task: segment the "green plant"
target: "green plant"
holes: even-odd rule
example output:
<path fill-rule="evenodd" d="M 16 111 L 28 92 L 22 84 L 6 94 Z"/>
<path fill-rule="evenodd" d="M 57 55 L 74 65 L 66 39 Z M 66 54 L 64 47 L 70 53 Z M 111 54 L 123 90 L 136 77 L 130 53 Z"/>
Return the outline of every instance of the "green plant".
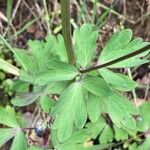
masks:
<path fill-rule="evenodd" d="M 11 100 L 11 104 L 16 107 L 21 107 L 29 105 L 35 102 L 38 109 L 43 111 L 54 120 L 50 128 L 50 122 L 46 123 L 47 117 L 44 121 L 38 132 L 47 129 L 51 129 L 51 134 L 46 130 L 52 142 L 54 149 L 63 150 L 87 150 L 85 149 L 95 150 L 104 149 L 110 147 L 115 147 L 112 140 L 123 141 L 124 147 L 129 147 L 130 150 L 141 149 L 149 145 L 148 139 L 147 137 L 142 145 L 138 146 L 138 142 L 142 142 L 141 136 L 137 133 L 147 131 L 150 127 L 149 123 L 150 119 L 146 114 L 149 109 L 150 105 L 149 103 L 145 103 L 138 108 L 122 94 L 123 92 L 130 91 L 136 88 L 137 84 L 127 76 L 115 72 L 115 68 L 128 68 L 141 65 L 150 61 L 143 58 L 145 56 L 150 52 L 150 46 L 149 42 L 143 42 L 141 38 L 132 39 L 132 31 L 128 29 L 116 32 L 107 42 L 99 57 L 96 65 L 92 65 L 95 57 L 96 45 L 98 37 L 98 31 L 95 31 L 92 25 L 88 24 L 83 24 L 81 27 L 74 30 L 73 39 L 73 45 L 72 47 L 70 32 L 66 26 L 70 27 L 69 22 L 67 26 L 64 21 L 63 32 L 65 36 L 59 35 L 56 37 L 52 35 L 48 35 L 44 41 L 28 41 L 29 51 L 16 48 L 11 48 L 7 42 L 1 37 L 5 44 L 13 51 L 15 59 L 20 69 L 10 65 L 3 60 L 4 67 L 0 68 L 19 77 L 17 78 L 13 89 L 17 92 L 15 97 Z M 27 150 L 42 149 L 39 147 L 31 147 L 27 144 L 27 140 L 25 137 L 26 132 L 34 128 L 27 125 L 21 113 L 17 112 L 13 107 L 7 106 L 6 108 L 0 107 L 0 123 L 4 126 L 0 131 L 0 147 L 2 145 L 14 137 L 10 150 Z M 64 12 L 67 10 L 68 4 L 63 3 Z M 32 85 L 32 90 L 28 92 L 28 88 Z M 127 141 L 128 137 L 132 137 L 132 140 Z M 97 140 L 97 146 L 93 141 Z M 50 149 L 50 144 L 47 149 Z"/>

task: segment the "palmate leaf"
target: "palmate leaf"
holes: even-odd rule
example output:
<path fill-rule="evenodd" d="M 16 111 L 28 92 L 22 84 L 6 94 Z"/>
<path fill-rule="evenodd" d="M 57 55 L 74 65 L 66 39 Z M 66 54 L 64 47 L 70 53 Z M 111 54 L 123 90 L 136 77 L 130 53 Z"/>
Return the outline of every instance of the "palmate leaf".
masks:
<path fill-rule="evenodd" d="M 106 105 L 108 113 L 114 124 L 119 128 L 123 127 L 122 126 L 129 129 L 135 130 L 136 126 L 136 122 L 132 115 L 136 115 L 138 114 L 138 110 L 130 101 L 125 98 L 120 94 L 114 92 L 114 94 L 110 96 L 106 99 L 104 99 L 104 101 Z"/>
<path fill-rule="evenodd" d="M 110 70 L 103 68 L 104 69 L 100 69 L 98 70 L 101 75 L 106 81 L 107 82 L 113 86 L 115 88 L 122 91 L 130 91 L 134 89 L 135 87 L 136 89 L 137 84 L 127 76 L 117 73 L 115 73 Z"/>
<path fill-rule="evenodd" d="M 58 130 L 57 134 L 58 136 L 59 141 L 63 142 L 64 141 L 70 137 L 72 133 L 74 124 L 75 122 L 75 126 L 79 129 L 82 128 L 85 124 L 87 117 L 86 107 L 84 99 L 84 91 L 83 91 L 81 82 L 76 82 L 74 83 L 73 83 L 61 94 L 58 102 L 51 111 L 51 114 L 56 117 L 53 127 L 53 128 Z"/>
<path fill-rule="evenodd" d="M 81 65 L 83 68 L 89 66 L 91 62 L 91 60 L 92 60 L 96 50 L 96 44 L 98 36 L 98 32 L 97 31 L 93 31 L 93 27 L 92 26 L 88 24 L 83 24 L 85 25 L 82 25 L 80 29 L 75 29 L 74 34 L 75 45 L 74 50 L 75 48 L 75 54 L 77 59 L 77 63 Z"/>
<path fill-rule="evenodd" d="M 109 39 L 104 48 L 100 56 L 99 61 L 101 64 L 106 63 L 113 60 L 131 53 L 139 49 L 144 47 L 150 43 L 146 42 L 143 42 L 141 38 L 138 38 L 131 41 L 132 36 L 132 32 L 130 29 L 127 29 L 120 31 L 116 33 Z M 133 57 L 118 63 L 108 66 L 110 68 L 119 68 L 132 67 L 140 65 L 144 63 L 148 62 L 148 60 L 140 59 L 140 57 L 145 56 L 148 52 L 149 54 L 150 50 L 148 50 L 148 51 Z"/>

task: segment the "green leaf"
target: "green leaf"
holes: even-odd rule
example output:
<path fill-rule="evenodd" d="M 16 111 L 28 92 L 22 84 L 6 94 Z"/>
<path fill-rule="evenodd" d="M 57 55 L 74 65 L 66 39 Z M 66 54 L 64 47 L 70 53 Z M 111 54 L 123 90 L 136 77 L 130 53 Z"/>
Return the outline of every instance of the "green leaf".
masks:
<path fill-rule="evenodd" d="M 134 89 L 135 89 L 136 85 L 137 86 L 136 82 L 135 82 L 132 80 L 127 76 L 117 73 L 115 73 L 107 69 L 100 69 L 98 70 L 101 75 L 106 81 L 107 82 L 111 84 L 115 88 L 122 91 L 130 91 Z"/>
<path fill-rule="evenodd" d="M 112 142 L 114 137 L 113 132 L 110 126 L 108 125 L 107 124 L 100 135 L 99 140 L 99 141 L 101 144 L 105 144 L 109 142 Z"/>
<path fill-rule="evenodd" d="M 98 138 L 96 137 L 99 135 L 106 125 L 106 123 L 103 117 L 101 115 L 98 120 L 94 123 L 88 123 L 86 126 L 89 134 L 91 138 L 92 139 Z"/>
<path fill-rule="evenodd" d="M 50 97 L 46 95 L 42 96 L 41 95 L 40 101 L 40 105 L 43 111 L 47 113 L 50 113 L 51 108 L 52 108 L 55 103 L 55 101 Z"/>
<path fill-rule="evenodd" d="M 53 127 L 54 129 L 58 129 L 58 131 L 57 133 L 59 141 L 63 142 L 71 136 L 73 129 L 73 125 L 75 122 L 75 126 L 80 129 L 81 128 L 84 126 L 86 121 L 87 117 L 86 107 L 84 99 L 84 91 L 83 91 L 81 82 L 77 82 L 72 84 L 60 95 L 60 97 L 58 103 L 52 109 L 51 114 L 55 116 L 56 116 L 56 118 Z"/>
<path fill-rule="evenodd" d="M 28 92 L 29 90 L 29 83 L 24 82 L 20 80 L 15 80 L 13 81 L 12 90 L 19 93 Z"/>
<path fill-rule="evenodd" d="M 14 75 L 17 75 L 18 77 L 19 73 L 19 69 L 14 66 L 8 62 L 0 58 L 0 70 L 2 70 Z"/>
<path fill-rule="evenodd" d="M 134 143 L 132 144 L 129 145 L 129 150 L 137 150 L 137 143 Z"/>
<path fill-rule="evenodd" d="M 53 81 L 60 81 L 71 80 L 76 77 L 79 73 L 77 69 L 73 66 L 69 64 L 63 62 L 55 61 L 51 61 L 53 62 L 49 63 L 47 67 L 48 67 L 47 70 L 43 71 L 44 72 L 39 73 L 34 81 L 35 84 L 45 85 L 46 84 Z"/>
<path fill-rule="evenodd" d="M 83 87 L 87 90 L 96 95 L 102 98 L 104 97 L 108 97 L 108 96 L 112 95 L 112 91 L 111 90 L 107 85 L 107 84 L 104 79 L 103 79 L 99 77 L 96 77 L 88 76 L 84 78 L 82 82 L 83 82 Z"/>
<path fill-rule="evenodd" d="M 127 29 L 120 31 L 116 33 L 109 39 L 100 56 L 99 61 L 101 64 L 106 63 L 113 60 L 131 53 L 148 45 L 150 43 L 148 42 L 143 42 L 141 38 L 137 38 L 131 41 L 132 36 L 132 32 L 130 29 Z M 122 61 L 112 65 L 108 66 L 108 68 L 120 68 L 133 67 L 138 66 L 147 62 L 149 62 L 148 60 L 140 59 L 140 57 L 142 57 L 146 55 L 150 52 L 150 50 L 147 51 L 142 53 L 126 60 Z"/>
<path fill-rule="evenodd" d="M 143 104 L 139 106 L 139 117 L 137 119 L 137 126 L 139 131 L 143 131 L 143 132 L 149 129 L 150 127 L 150 116 L 148 115 L 150 110 L 150 103 L 148 102 L 144 102 Z"/>
<path fill-rule="evenodd" d="M 136 126 L 136 124 L 135 120 L 132 115 L 137 115 L 138 111 L 138 109 L 128 100 L 121 95 L 117 93 L 113 92 L 115 93 L 106 99 L 104 99 L 104 101 L 106 105 L 108 113 L 114 124 L 119 128 L 121 128 L 123 126 L 130 129 L 135 130 Z"/>
<path fill-rule="evenodd" d="M 131 41 L 132 35 L 132 30 L 128 29 L 126 29 L 115 33 L 114 32 L 114 36 L 113 34 L 112 36 L 107 42 L 100 56 L 100 63 L 105 63 L 120 57 L 124 55 L 126 54 L 123 54 L 128 52 L 124 52 L 124 49 L 127 44 Z"/>
<path fill-rule="evenodd" d="M 24 66 L 22 66 L 25 71 L 33 74 L 38 71 L 38 65 L 37 60 L 32 57 L 31 53 L 29 53 L 29 51 L 21 49 L 15 48 L 14 50 L 18 57 L 17 58 L 15 57 L 17 62 L 21 65 L 22 65 Z M 22 63 L 23 64 L 20 64 L 20 59 Z M 19 61 L 18 59 L 19 56 Z"/>
<path fill-rule="evenodd" d="M 75 52 L 75 54 L 77 59 L 77 63 L 81 65 L 81 66 L 85 68 L 86 67 L 90 65 L 91 64 L 91 60 L 92 60 L 96 51 L 96 44 L 98 37 L 98 33 L 97 31 L 93 31 L 93 27 L 91 25 L 87 24 L 83 24 L 80 29 L 75 29 L 74 32 L 75 48 L 74 46 Z"/>
<path fill-rule="evenodd" d="M 46 65 L 49 61 L 50 57 L 48 53 L 44 48 L 44 43 L 43 41 L 33 40 L 35 41 L 29 40 L 28 44 L 31 50 L 32 55 L 34 59 L 34 61 L 36 60 L 37 65 L 38 63 L 38 68 L 40 71 L 44 69 L 46 66 Z"/>
<path fill-rule="evenodd" d="M 149 150 L 150 146 L 150 137 L 147 137 L 143 143 L 139 146 L 138 145 L 137 150 Z"/>
<path fill-rule="evenodd" d="M 15 129 L 9 128 L 2 128 L 4 129 L 0 129 L 0 147 L 1 147 L 8 141 L 15 136 Z"/>
<path fill-rule="evenodd" d="M 118 141 L 123 141 L 128 139 L 128 132 L 122 128 L 119 128 L 114 125 L 115 139 Z"/>
<path fill-rule="evenodd" d="M 29 92 L 31 93 L 24 93 L 15 97 L 15 98 L 11 100 L 11 103 L 16 106 L 21 106 L 19 107 L 30 105 L 31 104 L 41 96 L 41 93 L 35 93 Z"/>
<path fill-rule="evenodd" d="M 129 58 L 129 59 L 122 61 L 113 65 L 109 66 L 109 68 L 129 68 L 139 66 L 146 63 L 149 63 L 150 61 L 145 59 L 135 58 Z"/>
<path fill-rule="evenodd" d="M 67 62 L 68 62 L 68 58 L 66 49 L 63 37 L 60 33 L 57 37 L 57 42 L 53 48 L 54 49 L 52 49 L 55 55 L 59 57 L 60 61 Z"/>
<path fill-rule="evenodd" d="M 101 108 L 99 100 L 100 101 L 101 100 L 100 97 L 97 96 L 93 94 L 89 94 L 89 96 L 87 100 L 87 110 L 89 117 L 89 118 L 93 123 L 97 121 L 102 111 Z"/>
<path fill-rule="evenodd" d="M 44 90 L 45 93 L 48 94 L 61 94 L 63 90 L 67 87 L 67 82 L 51 82 L 51 84 L 50 82 Z"/>
<path fill-rule="evenodd" d="M 24 133 L 21 131 L 17 131 L 16 135 L 15 136 L 12 144 L 10 150 L 26 150 L 27 148 L 27 143 Z"/>
<path fill-rule="evenodd" d="M 42 148 L 33 146 L 29 146 L 31 147 L 27 148 L 27 150 L 44 150 Z"/>
<path fill-rule="evenodd" d="M 85 128 L 78 130 L 74 130 L 74 131 L 71 137 L 68 139 L 63 143 L 59 143 L 59 142 L 57 138 L 57 134 L 56 130 L 52 130 L 52 143 L 53 143 L 55 148 L 58 149 L 63 149 L 65 150 L 71 148 L 75 149 L 79 147 L 86 150 L 90 149 L 88 150 L 94 149 L 94 147 L 86 145 L 86 143 L 90 140 L 95 139 L 101 131 L 102 131 L 106 124 L 103 118 L 101 117 L 100 117 L 97 122 L 93 123 L 88 123 Z"/>
<path fill-rule="evenodd" d="M 15 110 L 11 107 L 9 106 L 5 107 L 7 108 L 0 107 L 0 124 L 1 124 L 11 127 L 18 127 L 19 126 L 18 123 L 16 116 Z"/>
<path fill-rule="evenodd" d="M 60 61 L 67 62 L 68 62 L 68 58 L 66 49 L 63 37 L 60 33 L 57 37 L 56 39 L 56 37 L 52 35 L 48 35 L 46 38 L 46 42 L 44 48 L 45 50 L 52 54 L 54 55 L 52 56 L 56 56 L 58 57 Z"/>

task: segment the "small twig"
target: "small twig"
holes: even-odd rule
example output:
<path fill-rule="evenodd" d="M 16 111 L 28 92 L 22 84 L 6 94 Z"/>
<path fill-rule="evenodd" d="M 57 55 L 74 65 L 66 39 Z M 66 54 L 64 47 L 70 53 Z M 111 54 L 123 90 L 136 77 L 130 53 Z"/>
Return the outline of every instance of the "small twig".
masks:
<path fill-rule="evenodd" d="M 150 49 L 150 44 L 138 50 L 126 55 L 111 61 L 106 63 L 95 66 L 93 66 L 89 68 L 85 69 L 80 69 L 80 71 L 79 69 L 80 73 L 85 73 L 99 69 L 110 66 L 111 65 L 115 64 L 122 61 L 130 58 L 140 54 Z"/>

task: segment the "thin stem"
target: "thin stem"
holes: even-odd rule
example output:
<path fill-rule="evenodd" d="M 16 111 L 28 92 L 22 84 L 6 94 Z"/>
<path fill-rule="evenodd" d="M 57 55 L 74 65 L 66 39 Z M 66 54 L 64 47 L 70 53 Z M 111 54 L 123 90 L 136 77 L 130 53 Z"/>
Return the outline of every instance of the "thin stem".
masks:
<path fill-rule="evenodd" d="M 134 102 L 136 106 L 137 108 L 138 106 L 137 98 L 136 94 L 135 89 L 133 89 L 132 92 L 134 100 Z M 131 70 L 130 68 L 126 69 L 128 70 L 128 74 L 131 80 L 132 79 L 133 81 Z"/>
<path fill-rule="evenodd" d="M 138 50 L 126 55 L 111 61 L 100 65 L 90 67 L 90 68 L 80 70 L 79 69 L 80 73 L 85 73 L 99 69 L 106 67 L 107 67 L 114 64 L 122 61 L 130 58 L 140 54 L 150 49 L 150 44 Z"/>
<path fill-rule="evenodd" d="M 62 24 L 63 38 L 64 36 L 65 45 L 67 50 L 68 58 L 70 64 L 74 64 L 75 61 L 74 56 L 72 44 L 71 31 L 70 14 L 70 0 L 61 0 L 61 12 Z"/>
<path fill-rule="evenodd" d="M 45 11 L 46 17 L 47 28 L 49 35 L 51 33 L 50 26 L 50 20 L 48 11 L 47 6 L 46 0 L 43 0 L 43 3 Z"/>

